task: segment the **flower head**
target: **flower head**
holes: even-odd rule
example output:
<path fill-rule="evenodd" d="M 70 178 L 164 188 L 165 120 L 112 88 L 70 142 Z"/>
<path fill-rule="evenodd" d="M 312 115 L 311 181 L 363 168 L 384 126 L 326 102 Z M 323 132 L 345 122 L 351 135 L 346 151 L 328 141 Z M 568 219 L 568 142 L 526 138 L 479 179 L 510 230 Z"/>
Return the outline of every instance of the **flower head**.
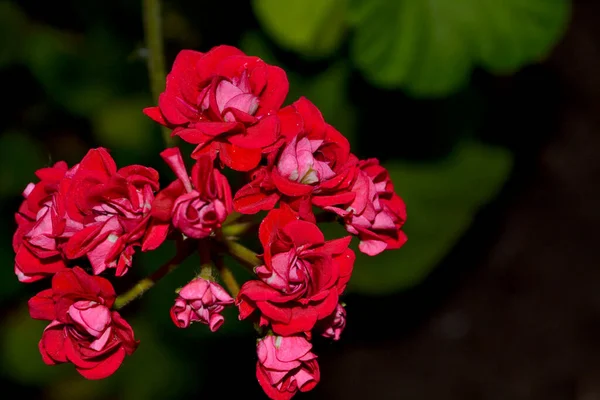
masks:
<path fill-rule="evenodd" d="M 251 182 L 237 192 L 234 198 L 234 205 L 237 211 L 243 213 L 255 213 L 260 210 L 269 210 L 280 199 L 302 215 L 303 220 L 315 221 L 311 210 L 313 205 L 321 207 L 335 203 L 351 201 L 355 194 L 343 190 L 351 184 L 352 167 L 347 163 L 350 156 L 350 144 L 343 135 L 330 125 L 326 123 L 317 107 L 304 97 L 279 112 L 282 137 L 276 150 L 271 151 L 268 165 L 260 168 L 253 174 Z"/>
<path fill-rule="evenodd" d="M 78 165 L 76 172 L 65 182 L 64 191 L 61 195 L 65 203 L 67 216 L 83 227 L 71 236 L 65 246 L 66 256 L 71 259 L 87 256 L 96 275 L 108 268 L 114 268 L 117 276 L 125 274 L 132 263 L 132 257 L 135 251 L 134 247 L 141 246 L 148 240 L 153 241 L 152 231 L 148 229 L 151 206 L 154 199 L 154 192 L 159 189 L 158 174 L 154 169 L 138 165 L 133 165 L 118 169 L 114 161 L 105 148 L 91 149 Z"/>
<path fill-rule="evenodd" d="M 274 144 L 279 136 L 279 121 L 277 113 L 287 95 L 288 83 L 285 72 L 278 67 L 269 65 L 257 57 L 248 56 L 238 49 L 230 46 L 221 45 L 213 48 L 205 53 L 185 49 L 179 53 L 167 78 L 166 90 L 159 97 L 158 106 L 145 109 L 145 113 L 157 122 L 174 129 L 173 133 L 187 142 L 198 145 L 191 156 L 198 159 L 202 154 L 208 154 L 214 159 L 217 153 L 224 164 L 236 170 L 247 171 L 257 166 L 262 157 L 263 150 Z"/>
<path fill-rule="evenodd" d="M 276 334 L 287 335 L 311 331 L 317 322 L 331 315 L 335 310 L 339 297 L 344 291 L 351 274 L 355 257 L 353 251 L 348 248 L 350 237 L 326 241 L 322 233 L 315 224 L 297 219 L 297 214 L 288 208 L 271 210 L 262 222 L 259 231 L 259 237 L 264 248 L 264 264 L 254 269 L 260 280 L 250 280 L 243 285 L 237 297 L 236 303 L 240 310 L 240 318 L 244 319 L 256 310 L 260 311 L 260 325 L 270 325 Z"/>
<path fill-rule="evenodd" d="M 407 240 L 406 235 L 401 229 L 406 220 L 406 207 L 404 202 L 396 193 L 388 172 L 376 159 L 360 160 L 357 164 L 357 175 L 349 191 L 355 195 L 352 201 L 336 206 L 329 206 L 325 208 L 343 217 L 347 231 L 360 237 L 359 250 L 364 253 L 372 256 L 378 254 L 387 249 L 396 249 L 402 246 Z"/>
<path fill-rule="evenodd" d="M 278 336 L 268 335 L 258 341 L 257 348 L 258 358 L 256 375 L 259 383 L 269 398 L 275 400 L 290 400 L 298 391 L 306 392 L 314 388 L 320 380 L 320 373 L 316 355 L 311 352 L 312 345 L 303 336 Z"/>
<path fill-rule="evenodd" d="M 47 365 L 52 365 L 71 362 L 80 374 L 89 379 L 102 379 L 114 373 L 122 363 L 126 355 L 131 355 L 138 345 L 131 327 L 116 311 L 110 311 L 115 299 L 115 292 L 109 281 L 102 277 L 90 276 L 81 268 L 75 267 L 55 274 L 52 280 L 52 288 L 41 292 L 29 300 L 29 310 L 32 318 L 51 321 L 44 331 L 38 346 L 43 360 Z"/>
<path fill-rule="evenodd" d="M 226 177 L 213 167 L 213 163 L 209 156 L 200 157 L 192 169 L 191 180 L 188 175 L 179 148 L 168 148 L 161 153 L 162 157 L 173 170 L 178 178 L 166 188 L 158 193 L 152 207 L 152 213 L 155 219 L 163 223 L 172 225 L 188 237 L 199 239 L 209 236 L 215 229 L 220 227 L 232 210 L 231 190 Z"/>
<path fill-rule="evenodd" d="M 64 239 L 72 229 L 79 228 L 78 224 L 67 217 L 62 204 L 59 191 L 63 178 L 70 173 L 65 162 L 58 162 L 54 166 L 38 170 L 36 174 L 40 180 L 38 183 L 30 183 L 23 192 L 24 200 L 15 216 L 18 227 L 13 237 L 13 247 L 16 254 L 15 261 L 15 272 L 20 282 L 33 282 L 52 275 L 66 267 L 66 262 L 62 247 L 64 243 Z"/>

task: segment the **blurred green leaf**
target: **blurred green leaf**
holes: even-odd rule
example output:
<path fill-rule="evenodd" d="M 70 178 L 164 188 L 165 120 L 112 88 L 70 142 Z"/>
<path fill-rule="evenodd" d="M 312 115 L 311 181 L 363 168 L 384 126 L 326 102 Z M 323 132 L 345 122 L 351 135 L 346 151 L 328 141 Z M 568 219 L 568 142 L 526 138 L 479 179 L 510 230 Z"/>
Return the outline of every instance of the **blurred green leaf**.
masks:
<path fill-rule="evenodd" d="M 131 49 L 114 34 L 103 27 L 93 27 L 83 35 L 58 30 L 48 26 L 39 25 L 34 27 L 24 38 L 24 61 L 50 97 L 59 104 L 75 114 L 89 117 L 98 109 L 106 105 L 125 90 L 129 90 L 136 82 L 128 78 L 134 65 L 127 62 Z"/>
<path fill-rule="evenodd" d="M 549 52 L 565 31 L 570 14 L 570 0 L 467 0 L 458 2 L 445 0 L 350 0 L 349 10 L 351 22 L 355 29 L 351 51 L 354 62 L 373 83 L 386 87 L 401 87 L 414 96 L 445 96 L 461 88 L 467 81 L 473 67 L 482 66 L 496 73 L 506 73 L 513 72 L 524 65 L 539 60 Z"/>
<path fill-rule="evenodd" d="M 93 112 L 92 118 L 95 133 L 102 145 L 111 148 L 117 148 L 120 150 L 133 151 L 137 153 L 147 153 L 154 152 L 156 146 L 148 145 L 148 141 L 154 142 L 161 137 L 155 131 L 156 126 L 141 110 L 148 105 L 151 99 L 144 95 L 137 96 L 121 97 L 103 105 L 97 110 Z"/>
<path fill-rule="evenodd" d="M 400 250 L 386 251 L 374 257 L 366 256 L 358 251 L 356 264 L 350 284 L 350 290 L 370 294 L 385 294 L 409 287 L 419 283 L 437 265 L 469 227 L 476 212 L 496 195 L 504 183 L 512 167 L 513 160 L 510 152 L 502 148 L 474 143 L 462 143 L 449 158 L 437 164 L 416 164 L 397 161 L 386 165 L 389 171 L 397 192 L 406 201 L 408 216 L 404 229 L 408 236 L 408 241 Z"/>
<path fill-rule="evenodd" d="M 186 375 L 183 371 L 186 367 L 184 361 L 178 358 L 176 353 L 157 337 L 155 327 L 139 318 L 128 320 L 134 329 L 136 339 L 140 340 L 140 345 L 133 355 L 126 357 L 123 363 L 115 373 L 109 377 L 101 380 L 88 380 L 75 373 L 55 382 L 50 388 L 50 399 L 92 400 L 97 399 L 111 399 L 118 398 L 132 400 L 153 398 L 155 393 L 167 393 L 176 398 L 184 384 L 183 380 Z M 67 368 L 74 370 L 72 365 Z"/>
<path fill-rule="evenodd" d="M 185 385 L 185 375 L 186 366 L 183 360 L 178 357 L 176 353 L 166 346 L 167 342 L 156 334 L 156 326 L 144 321 L 142 317 L 130 321 L 136 333 L 136 338 L 140 340 L 140 346 L 133 355 L 127 358 L 117 373 L 121 381 L 120 398 L 127 399 L 146 399 L 153 398 L 155 393 L 168 393 L 174 398 L 178 398 L 178 394 Z M 193 349 L 199 360 L 202 353 L 200 349 Z M 145 320 L 156 315 L 152 312 L 146 312 Z M 153 368 L 148 368 L 148 365 L 153 365 Z"/>
<path fill-rule="evenodd" d="M 41 337 L 44 327 L 48 325 L 46 321 L 40 321 L 31 319 L 26 305 L 17 309 L 2 321 L 3 334 L 1 340 L 1 359 L 2 370 L 16 381 L 24 384 L 39 385 L 53 382 L 69 373 L 69 367 L 50 367 L 43 362 L 37 345 Z"/>
<path fill-rule="evenodd" d="M 355 108 L 349 100 L 348 87 L 350 72 L 348 63 L 339 61 L 330 65 L 325 71 L 312 75 L 306 75 L 288 68 L 282 67 L 286 70 L 290 86 L 287 103 L 290 104 L 295 101 L 301 96 L 305 96 L 315 104 L 321 111 L 326 121 L 342 133 L 353 143 L 356 137 L 357 115 Z M 248 32 L 241 40 L 241 48 L 248 54 L 257 56 L 270 63 L 277 65 L 283 65 L 276 58 L 269 46 L 258 32 Z"/>
<path fill-rule="evenodd" d="M 99 105 L 107 96 L 107 87 L 93 87 L 93 79 L 88 79 L 86 83 L 78 61 L 78 52 L 82 50 L 82 44 L 78 43 L 77 37 L 48 27 L 38 26 L 30 34 L 25 37 L 24 58 L 26 64 L 53 100 L 73 111 L 84 115 L 86 110 Z"/>
<path fill-rule="evenodd" d="M 242 37 L 240 41 L 240 47 L 246 54 L 258 57 L 270 64 L 279 65 L 279 61 L 272 50 L 259 31 L 247 31 Z M 285 67 L 284 69 L 289 76 L 289 73 Z"/>
<path fill-rule="evenodd" d="M 321 56 L 326 55 L 337 49 L 343 38 L 346 30 L 346 0 L 254 0 L 252 3 L 256 16 L 263 26 L 265 31 L 281 46 L 309 56 Z"/>
<path fill-rule="evenodd" d="M 0 137 L 0 183 L 0 196 L 10 196 L 19 194 L 24 190 L 27 184 L 35 179 L 34 171 L 39 168 L 49 164 L 48 156 L 44 154 L 39 144 L 29 136 L 25 134 L 17 132 L 5 132 Z"/>
<path fill-rule="evenodd" d="M 350 74 L 349 65 L 341 61 L 334 63 L 326 70 L 315 76 L 307 77 L 294 74 L 291 79 L 289 98 L 295 101 L 301 96 L 305 96 L 315 104 L 319 109 L 327 122 L 333 126 L 339 131 L 349 140 L 351 144 L 355 144 L 356 136 L 357 118 L 358 114 L 354 106 L 349 100 L 348 88 L 347 86 Z"/>
<path fill-rule="evenodd" d="M 109 377 L 101 380 L 89 380 L 85 379 L 75 371 L 74 366 L 62 366 L 62 368 L 71 370 L 69 376 L 54 382 L 48 388 L 47 392 L 49 400 L 62 400 L 66 399 L 75 400 L 98 400 L 111 398 L 110 393 L 116 391 L 115 386 L 116 379 L 115 375 Z M 46 366 L 48 369 L 53 367 Z"/>

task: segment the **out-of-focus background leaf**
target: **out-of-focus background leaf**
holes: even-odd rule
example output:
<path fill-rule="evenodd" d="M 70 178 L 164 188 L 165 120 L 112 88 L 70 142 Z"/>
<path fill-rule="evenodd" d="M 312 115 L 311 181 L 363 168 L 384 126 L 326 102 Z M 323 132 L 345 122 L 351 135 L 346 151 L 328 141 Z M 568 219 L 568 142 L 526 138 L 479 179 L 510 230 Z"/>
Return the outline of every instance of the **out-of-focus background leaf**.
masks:
<path fill-rule="evenodd" d="M 504 149 L 480 144 L 466 142 L 461 144 L 449 158 L 438 162 L 418 165 L 399 161 L 389 162 L 386 166 L 396 187 L 409 207 L 410 213 L 404 230 L 410 238 L 401 251 L 384 252 L 376 257 L 370 257 L 357 252 L 357 267 L 354 271 L 350 289 L 374 295 L 389 293 L 408 288 L 421 282 L 427 275 L 443 258 L 470 225 L 477 210 L 490 201 L 501 189 L 512 167 L 512 155 Z"/>
<path fill-rule="evenodd" d="M 401 87 L 412 95 L 423 97 L 448 95 L 465 86 L 474 67 L 483 67 L 495 73 L 510 73 L 547 55 L 566 28 L 570 13 L 569 0 L 510 0 L 501 2 L 492 0 L 470 0 L 458 2 L 443 0 L 344 0 L 280 2 L 276 0 L 255 0 L 253 6 L 260 22 L 276 42 L 289 49 L 308 56 L 328 54 L 338 46 L 347 27 L 351 26 L 351 59 L 368 79 L 381 87 Z"/>
<path fill-rule="evenodd" d="M 392 299 L 416 289 L 434 274 L 469 231 L 478 214 L 502 195 L 520 159 L 538 162 L 537 154 L 524 143 L 541 138 L 528 136 L 541 121 L 518 124 L 507 116 L 528 115 L 536 108 L 528 99 L 540 100 L 548 70 L 542 63 L 559 43 L 571 19 L 570 0 L 466 0 L 459 2 L 444 0 L 256 0 L 231 4 L 177 0 L 163 3 L 167 70 L 178 51 L 186 47 L 205 52 L 217 44 L 231 44 L 282 68 L 289 74 L 290 90 L 286 105 L 304 95 L 318 106 L 326 120 L 349 138 L 353 152 L 362 158 L 378 157 L 389 170 L 398 193 L 407 203 L 408 219 L 405 227 L 409 240 L 402 249 L 371 257 L 359 254 L 349 289 L 349 341 L 361 331 L 351 321 L 366 321 L 371 314 L 369 298 Z M 35 399 L 127 399 L 211 397 L 225 392 L 258 399 L 261 393 L 254 376 L 255 338 L 251 325 L 238 320 L 234 309 L 226 310 L 226 323 L 216 335 L 199 323 L 184 331 L 175 327 L 168 316 L 177 289 L 194 276 L 200 263 L 193 257 L 123 312 L 141 341 L 139 349 L 111 379 L 85 382 L 68 366 L 46 367 L 36 347 L 45 323 L 29 319 L 25 305 L 28 298 L 47 286 L 47 282 L 23 285 L 14 277 L 12 240 L 14 213 L 22 200 L 21 193 L 38 168 L 63 160 L 76 164 L 90 147 L 107 146 L 119 165 L 146 164 L 159 170 L 164 184 L 174 177 L 158 156 L 163 147 L 159 128 L 142 113 L 143 108 L 153 104 L 148 84 L 140 2 L 38 2 L 31 0 L 0 0 L 0 71 L 6 103 L 0 111 L 0 237 L 0 290 L 0 382 Z M 136 254 L 135 266 L 123 279 L 114 281 L 120 292 L 173 256 L 173 246 L 167 245 L 154 252 Z M 521 83 L 522 76 L 539 83 L 510 98 L 501 95 Z M 324 359 L 345 344 L 324 344 L 314 339 Z M 328 238 L 347 234 L 341 226 L 323 225 Z M 240 281 L 250 278 L 249 273 L 228 259 Z M 317 390 L 304 398 L 339 398 Z M 383 299 L 377 306 L 390 315 L 396 311 Z M 323 368 L 323 381 L 338 370 Z M 459 266 L 451 266 L 450 275 L 459 273 Z M 459 398 L 491 398 L 467 394 Z"/>
<path fill-rule="evenodd" d="M 309 56 L 322 56 L 330 53 L 338 48 L 346 31 L 346 0 L 292 0 L 284 2 L 276 0 L 254 0 L 253 5 L 257 18 L 262 24 L 266 32 L 280 45 Z"/>

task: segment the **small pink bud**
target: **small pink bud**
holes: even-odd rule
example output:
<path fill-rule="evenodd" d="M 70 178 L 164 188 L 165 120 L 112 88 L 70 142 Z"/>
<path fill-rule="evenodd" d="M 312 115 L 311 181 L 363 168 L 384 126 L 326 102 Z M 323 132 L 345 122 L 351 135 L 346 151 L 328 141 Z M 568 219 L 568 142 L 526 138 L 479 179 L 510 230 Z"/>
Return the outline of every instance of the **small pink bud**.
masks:
<path fill-rule="evenodd" d="M 193 322 L 199 322 L 209 325 L 210 330 L 214 332 L 224 323 L 224 317 L 220 314 L 225 306 L 233 304 L 234 300 L 219 284 L 202 278 L 196 278 L 184 286 L 178 293 L 175 303 L 171 309 L 171 317 L 176 326 L 180 328 L 186 328 Z"/>
<path fill-rule="evenodd" d="M 330 338 L 336 341 L 339 340 L 340 336 L 346 325 L 346 311 L 344 307 L 340 304 L 338 304 L 336 309 L 332 315 L 324 321 L 324 326 L 325 328 L 322 334 L 323 337 Z"/>

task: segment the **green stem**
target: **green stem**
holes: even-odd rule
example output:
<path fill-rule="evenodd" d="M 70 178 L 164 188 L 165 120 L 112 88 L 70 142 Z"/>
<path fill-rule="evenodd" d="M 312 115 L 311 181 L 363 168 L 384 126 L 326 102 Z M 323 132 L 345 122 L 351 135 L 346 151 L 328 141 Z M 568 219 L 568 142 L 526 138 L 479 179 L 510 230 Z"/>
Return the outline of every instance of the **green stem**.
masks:
<path fill-rule="evenodd" d="M 237 242 L 231 241 L 226 241 L 227 249 L 228 253 L 233 257 L 244 265 L 252 269 L 255 267 L 263 264 L 261 260 L 258 257 L 256 253 Z"/>
<path fill-rule="evenodd" d="M 232 272 L 224 263 L 223 257 L 220 254 L 216 259 L 216 264 L 220 274 L 222 281 L 229 291 L 231 295 L 235 298 L 238 294 L 240 290 L 240 286 Z"/>
<path fill-rule="evenodd" d="M 198 252 L 200 257 L 201 267 L 198 277 L 211 281 L 215 281 L 216 272 L 213 263 L 211 259 L 211 254 L 210 243 L 206 240 L 200 240 L 198 244 Z"/>
<path fill-rule="evenodd" d="M 201 265 L 200 273 L 197 276 L 201 278 L 210 281 L 215 281 L 215 274 L 214 267 L 212 263 L 209 263 Z"/>
<path fill-rule="evenodd" d="M 251 229 L 257 227 L 257 223 L 250 221 L 242 222 L 226 225 L 221 228 L 223 236 L 227 238 L 230 237 L 238 237 L 244 234 Z"/>
<path fill-rule="evenodd" d="M 147 277 L 142 279 L 126 292 L 118 296 L 114 304 L 113 308 L 119 310 L 132 301 L 140 297 L 148 290 L 152 287 L 162 278 L 175 269 L 188 257 L 194 252 L 196 241 L 187 239 L 178 248 L 178 252 L 174 257 L 157 269 L 157 270 Z"/>
<path fill-rule="evenodd" d="M 226 219 L 223 223 L 223 227 L 224 226 L 231 224 L 235 222 L 239 219 L 245 215 L 240 213 L 233 211 L 228 215 Z"/>
<path fill-rule="evenodd" d="M 164 51 L 162 29 L 162 25 L 161 0 L 143 0 L 143 13 L 145 40 L 148 53 L 147 59 L 151 90 L 154 101 L 158 103 L 158 98 L 165 86 L 165 79 L 166 75 L 165 70 Z M 163 138 L 166 147 L 171 147 L 176 144 L 168 128 L 163 126 L 162 131 Z"/>

